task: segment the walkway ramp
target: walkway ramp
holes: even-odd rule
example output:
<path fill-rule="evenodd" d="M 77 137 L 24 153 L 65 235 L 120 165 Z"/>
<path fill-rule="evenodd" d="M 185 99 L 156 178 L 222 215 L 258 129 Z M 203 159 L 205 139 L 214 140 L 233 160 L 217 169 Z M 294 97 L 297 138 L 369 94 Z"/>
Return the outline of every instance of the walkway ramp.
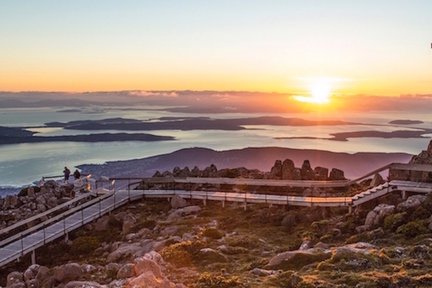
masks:
<path fill-rule="evenodd" d="M 130 191 L 122 190 L 115 193 L 110 193 L 102 196 L 78 206 L 37 225 L 37 228 L 33 227 L 2 241 L 3 246 L 0 246 L 0 267 L 19 259 L 21 257 L 50 242 L 66 235 L 70 232 L 89 223 L 120 206 L 121 206 L 132 200 L 138 199 L 142 196 L 139 191 Z"/>

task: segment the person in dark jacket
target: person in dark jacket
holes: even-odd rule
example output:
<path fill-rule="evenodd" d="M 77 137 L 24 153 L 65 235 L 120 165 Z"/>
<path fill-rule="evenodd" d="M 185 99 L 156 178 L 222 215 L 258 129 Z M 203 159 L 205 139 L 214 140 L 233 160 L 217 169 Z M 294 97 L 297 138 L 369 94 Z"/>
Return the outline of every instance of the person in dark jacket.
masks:
<path fill-rule="evenodd" d="M 79 169 L 76 169 L 73 174 L 75 179 L 80 179 L 81 175 L 79 171 L 77 170 Z"/>
<path fill-rule="evenodd" d="M 64 167 L 64 172 L 63 170 L 64 176 L 64 180 L 67 181 L 69 180 L 69 178 L 71 171 L 66 167 Z"/>

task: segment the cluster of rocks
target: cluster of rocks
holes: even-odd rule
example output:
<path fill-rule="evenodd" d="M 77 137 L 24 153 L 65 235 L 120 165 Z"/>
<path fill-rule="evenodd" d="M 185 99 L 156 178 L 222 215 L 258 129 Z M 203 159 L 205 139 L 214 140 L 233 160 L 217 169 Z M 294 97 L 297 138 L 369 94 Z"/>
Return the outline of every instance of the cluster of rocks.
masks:
<path fill-rule="evenodd" d="M 422 171 L 410 171 L 394 169 L 390 169 L 389 175 L 389 179 L 392 180 L 415 181 L 416 182 L 432 182 L 432 172 Z M 408 164 L 423 164 L 432 165 L 432 142 L 431 140 L 426 150 L 421 151 L 418 155 L 414 155 Z"/>
<path fill-rule="evenodd" d="M 32 216 L 43 212 L 69 200 L 73 197 L 73 185 L 64 185 L 52 180 L 43 183 L 42 187 L 34 186 L 22 189 L 17 195 L 8 195 L 4 197 L 0 197 L 0 229 L 4 228 Z"/>
<path fill-rule="evenodd" d="M 196 165 L 192 170 L 187 166 L 183 168 L 176 167 L 171 171 L 162 172 L 158 171 L 152 177 L 205 177 L 241 178 L 264 179 L 300 180 L 318 180 L 322 181 L 331 180 L 345 180 L 344 171 L 334 168 L 329 173 L 329 169 L 324 167 L 319 167 L 312 168 L 309 160 L 304 161 L 301 168 L 296 168 L 293 161 L 289 159 L 285 159 L 284 161 L 276 160 L 275 163 L 269 172 L 263 172 L 256 169 L 249 169 L 242 167 L 229 169 L 229 168 L 218 170 L 216 166 L 212 164 L 201 171 Z"/>
<path fill-rule="evenodd" d="M 159 252 L 168 245 L 190 240 L 197 236 L 187 233 L 181 236 L 177 236 L 179 227 L 175 225 L 170 226 L 165 224 L 186 217 L 192 216 L 201 211 L 201 207 L 191 205 L 182 198 L 174 197 L 171 201 L 171 209 L 166 215 L 166 220 L 163 225 L 142 228 L 135 232 L 131 232 L 133 227 L 137 225 L 139 220 L 136 214 L 126 211 L 121 211 L 115 214 L 105 216 L 86 226 L 85 229 L 91 231 L 104 231 L 108 230 L 113 217 L 120 223 L 123 240 L 119 241 L 101 243 L 100 247 L 94 252 L 106 260 L 106 265 L 99 265 L 70 263 L 50 268 L 38 265 L 32 265 L 24 272 L 10 272 L 7 277 L 7 287 L 13 288 L 40 287 L 55 287 L 76 288 L 80 287 L 105 288 L 136 287 L 171 288 L 184 288 L 184 284 L 177 284 L 169 280 L 165 275 L 166 263 Z M 203 256 L 214 251 L 204 251 L 202 252 Z M 73 245 L 73 241 L 69 241 L 69 245 Z"/>
<path fill-rule="evenodd" d="M 270 172 L 270 179 L 295 180 L 318 180 L 322 181 L 331 180 L 345 180 L 344 171 L 334 168 L 329 172 L 328 168 L 318 166 L 313 169 L 311 165 L 309 160 L 305 160 L 300 168 L 295 167 L 294 162 L 290 159 L 286 159 L 283 161 L 277 159 L 275 163 Z"/>
<path fill-rule="evenodd" d="M 267 174 L 256 169 L 248 169 L 243 167 L 235 168 L 229 169 L 231 168 L 222 169 L 218 170 L 214 164 L 211 165 L 201 170 L 196 166 L 191 169 L 187 166 L 183 168 L 175 167 L 172 171 L 165 171 L 161 173 L 160 171 L 156 171 L 153 177 L 192 177 L 213 178 L 217 177 L 230 178 L 236 178 L 240 177 L 244 178 L 263 179 Z"/>
<path fill-rule="evenodd" d="M 414 210 L 422 205 L 426 201 L 428 196 L 422 195 L 412 195 L 402 202 L 396 205 L 392 205 L 383 203 L 379 204 L 373 209 L 367 213 L 364 225 L 358 226 L 355 231 L 359 233 L 366 231 L 382 226 L 385 218 L 396 213 L 406 213 Z M 427 220 L 429 224 L 429 229 L 432 230 L 432 218 L 430 218 Z"/>
<path fill-rule="evenodd" d="M 163 271 L 163 266 L 165 263 L 160 254 L 154 251 L 152 251 L 140 257 L 135 258 L 132 262 L 122 264 L 114 263 L 110 263 L 104 266 L 87 264 L 70 263 L 50 268 L 35 264 L 31 266 L 23 272 L 13 272 L 7 275 L 7 288 L 13 288 L 61 287 L 68 288 L 81 288 L 85 287 L 98 288 L 144 287 L 162 288 L 181 288 L 186 286 L 180 284 L 176 284 L 168 280 Z M 108 284 L 100 284 L 90 279 L 97 277 L 112 279 Z"/>

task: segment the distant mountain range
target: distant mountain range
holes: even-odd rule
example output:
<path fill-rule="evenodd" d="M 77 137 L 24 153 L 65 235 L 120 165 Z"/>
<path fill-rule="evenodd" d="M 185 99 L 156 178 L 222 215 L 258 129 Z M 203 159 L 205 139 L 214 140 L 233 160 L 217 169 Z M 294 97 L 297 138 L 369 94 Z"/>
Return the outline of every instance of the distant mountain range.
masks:
<path fill-rule="evenodd" d="M 191 168 L 197 165 L 200 169 L 215 163 L 218 169 L 227 168 L 245 167 L 251 169 L 258 169 L 262 171 L 269 171 L 277 159 L 283 160 L 288 158 L 294 161 L 297 166 L 301 166 L 302 162 L 306 159 L 310 160 L 312 167 L 320 166 L 332 168 L 333 167 L 344 170 L 346 177 L 353 178 L 361 176 L 372 170 L 383 166 L 392 162 L 407 162 L 411 159 L 412 155 L 404 153 L 370 153 L 364 152 L 351 154 L 347 153 L 339 153 L 319 150 L 283 148 L 277 147 L 261 147 L 259 148 L 248 148 L 232 150 L 220 151 L 204 148 L 194 148 L 182 149 L 171 153 L 154 156 L 141 159 L 109 162 L 101 165 L 94 165 L 92 164 L 79 166 L 84 172 L 96 175 L 114 176 L 147 177 L 152 176 L 157 170 L 161 171 L 170 170 L 177 166 L 181 168 L 187 166 Z"/>

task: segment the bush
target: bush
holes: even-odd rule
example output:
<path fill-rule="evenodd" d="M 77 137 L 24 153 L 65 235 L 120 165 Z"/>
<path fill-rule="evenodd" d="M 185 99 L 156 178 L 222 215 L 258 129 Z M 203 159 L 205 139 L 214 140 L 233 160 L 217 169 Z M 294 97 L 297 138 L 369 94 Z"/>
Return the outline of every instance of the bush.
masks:
<path fill-rule="evenodd" d="M 100 246 L 100 242 L 97 237 L 89 236 L 83 236 L 74 240 L 72 244 L 71 251 L 71 252 L 79 254 L 89 254 L 91 253 Z"/>
<path fill-rule="evenodd" d="M 214 239 L 219 239 L 223 237 L 224 235 L 224 233 L 215 228 L 206 228 L 203 232 L 203 236 Z"/>
<path fill-rule="evenodd" d="M 406 220 L 405 220 L 407 213 L 405 212 L 401 212 L 403 213 L 398 213 L 389 215 L 385 217 L 384 222 L 384 229 L 391 231 L 393 231 L 397 229 L 400 225 L 404 224 Z"/>
<path fill-rule="evenodd" d="M 320 232 L 323 233 L 327 232 L 330 226 L 330 221 L 326 219 L 322 220 L 316 221 L 311 224 L 311 228 L 316 232 Z"/>
<path fill-rule="evenodd" d="M 257 248 L 259 246 L 260 240 L 255 236 L 233 236 L 231 237 L 226 239 L 226 241 L 229 246 L 240 247 L 251 249 Z"/>
<path fill-rule="evenodd" d="M 428 229 L 426 226 L 426 222 L 423 220 L 415 220 L 403 225 L 398 228 L 396 232 L 403 235 L 408 238 L 414 237 L 419 235 L 422 234 L 428 233 Z"/>
<path fill-rule="evenodd" d="M 422 206 L 418 206 L 411 215 L 410 218 L 412 220 L 422 219 L 426 219 L 426 218 L 430 217 L 431 213 L 427 209 Z"/>
<path fill-rule="evenodd" d="M 200 288 L 223 288 L 240 287 L 238 288 L 245 287 L 249 287 L 245 284 L 243 284 L 239 277 L 235 276 L 230 276 L 214 275 L 207 272 L 204 272 L 199 278 L 197 283 L 197 287 Z"/>
<path fill-rule="evenodd" d="M 200 250 L 204 247 L 203 242 L 199 241 L 183 241 L 185 242 L 176 243 L 166 247 L 162 250 L 161 254 L 164 259 L 169 262 L 179 267 L 191 266 L 196 258 Z"/>

